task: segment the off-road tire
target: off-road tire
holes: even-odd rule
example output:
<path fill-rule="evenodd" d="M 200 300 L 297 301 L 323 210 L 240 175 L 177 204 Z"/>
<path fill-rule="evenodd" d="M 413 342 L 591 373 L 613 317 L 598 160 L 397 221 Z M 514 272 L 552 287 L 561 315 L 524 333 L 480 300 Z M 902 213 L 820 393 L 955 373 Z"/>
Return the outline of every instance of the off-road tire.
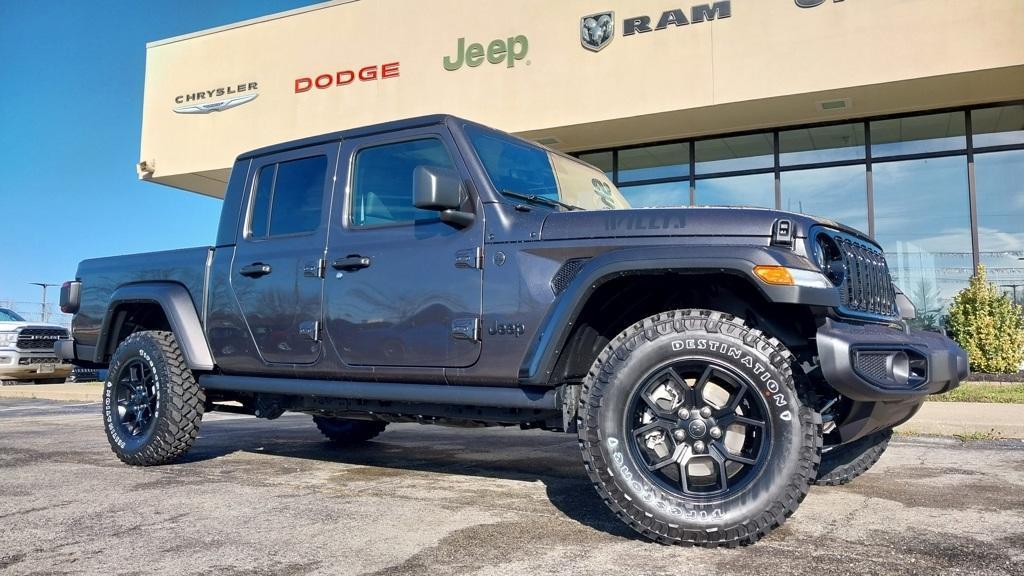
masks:
<path fill-rule="evenodd" d="M 848 483 L 870 469 L 879 459 L 886 449 L 893 434 L 892 429 L 884 429 L 868 435 L 851 443 L 833 448 L 823 454 L 816 479 L 814 483 L 823 486 L 834 486 Z"/>
<path fill-rule="evenodd" d="M 173 333 L 165 331 L 140 331 L 130 335 L 119 345 L 113 356 L 104 386 L 103 409 L 105 429 L 112 450 L 119 459 L 130 465 L 149 466 L 171 463 L 187 452 L 197 438 L 205 401 L 205 396 L 187 365 Z M 140 359 L 153 372 L 156 410 L 152 413 L 152 424 L 146 432 L 137 436 L 127 436 L 117 417 L 117 402 L 118 378 L 125 365 Z"/>
<path fill-rule="evenodd" d="M 822 448 L 821 416 L 800 402 L 792 375 L 792 355 L 779 341 L 744 325 L 741 319 L 719 312 L 704 310 L 678 310 L 655 315 L 633 325 L 611 340 L 595 361 L 584 382 L 578 412 L 579 444 L 589 478 L 608 507 L 624 522 L 648 539 L 667 544 L 686 544 L 707 547 L 748 545 L 753 543 L 783 523 L 796 510 L 816 476 Z M 748 362 L 759 369 L 751 390 L 766 395 L 766 438 L 771 438 L 757 474 L 735 494 L 724 493 L 720 501 L 684 497 L 647 478 L 631 450 L 615 450 L 636 432 L 625 424 L 630 404 L 623 400 L 638 391 L 647 377 L 673 362 L 701 357 L 732 366 L 746 374 L 755 374 Z"/>
<path fill-rule="evenodd" d="M 358 444 L 368 441 L 377 436 L 386 428 L 388 422 L 343 419 L 314 416 L 313 420 L 320 432 L 334 444 L 340 446 L 345 446 Z"/>

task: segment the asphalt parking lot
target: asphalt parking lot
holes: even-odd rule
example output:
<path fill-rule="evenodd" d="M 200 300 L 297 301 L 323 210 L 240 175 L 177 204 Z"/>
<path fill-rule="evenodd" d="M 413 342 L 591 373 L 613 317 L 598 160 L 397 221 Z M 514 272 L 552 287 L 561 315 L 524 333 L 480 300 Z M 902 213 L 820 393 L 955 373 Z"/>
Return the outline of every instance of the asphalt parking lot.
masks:
<path fill-rule="evenodd" d="M 919 437 L 899 438 L 872 471 L 845 488 L 815 488 L 786 525 L 755 546 L 736 550 L 710 550 L 662 546 L 638 539 L 609 513 L 585 480 L 573 436 L 511 429 L 455 429 L 395 424 L 373 442 L 357 449 L 334 449 L 324 442 L 307 416 L 289 415 L 271 422 L 233 415 L 207 414 L 199 441 L 182 464 L 144 469 L 125 467 L 110 454 L 100 423 L 99 404 L 66 404 L 35 400 L 0 400 L 0 574 L 385 574 L 390 575 L 481 574 L 722 575 L 733 574 L 1024 574 L 1024 445 L 1020 441 L 970 442 Z"/>

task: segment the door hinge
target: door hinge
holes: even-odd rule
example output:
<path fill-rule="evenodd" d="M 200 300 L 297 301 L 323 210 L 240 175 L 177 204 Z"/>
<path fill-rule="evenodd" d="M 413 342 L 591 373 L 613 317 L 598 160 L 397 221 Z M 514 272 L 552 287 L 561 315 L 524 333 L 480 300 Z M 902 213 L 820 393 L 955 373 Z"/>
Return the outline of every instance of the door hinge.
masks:
<path fill-rule="evenodd" d="M 452 337 L 457 340 L 479 341 L 480 337 L 480 318 L 466 318 L 464 319 L 455 319 L 452 323 Z"/>
<path fill-rule="evenodd" d="M 483 263 L 483 252 L 482 247 L 475 247 L 477 248 L 460 250 L 456 252 L 455 265 L 457 268 L 478 269 L 482 269 Z"/>
<path fill-rule="evenodd" d="M 323 278 L 326 268 L 326 259 L 321 258 L 313 262 L 308 262 L 303 265 L 303 273 L 305 277 Z"/>
<path fill-rule="evenodd" d="M 299 334 L 308 338 L 313 341 L 319 341 L 320 331 L 320 321 L 304 321 L 299 326 Z"/>

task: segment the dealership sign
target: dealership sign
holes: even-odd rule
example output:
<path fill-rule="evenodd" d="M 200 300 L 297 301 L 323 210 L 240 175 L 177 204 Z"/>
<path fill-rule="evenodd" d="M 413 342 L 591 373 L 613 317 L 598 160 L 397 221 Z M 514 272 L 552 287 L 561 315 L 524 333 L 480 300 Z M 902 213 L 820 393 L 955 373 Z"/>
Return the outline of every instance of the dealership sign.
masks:
<path fill-rule="evenodd" d="M 258 88 L 258 82 L 246 83 L 217 88 L 176 96 L 174 100 L 176 104 L 186 104 L 173 109 L 174 112 L 182 114 L 205 114 L 229 109 L 254 100 L 259 94 L 255 92 Z"/>
<path fill-rule="evenodd" d="M 319 74 L 314 76 L 297 78 L 294 82 L 294 93 L 307 92 L 313 88 L 324 89 L 349 85 L 357 82 L 362 83 L 376 81 L 380 79 L 398 78 L 400 74 L 400 62 L 393 62 L 385 64 L 364 66 L 358 69 L 349 69 Z"/>
<path fill-rule="evenodd" d="M 445 56 L 442 63 L 445 70 L 452 71 L 460 69 L 464 64 L 470 67 L 477 67 L 485 61 L 491 64 L 498 64 L 505 63 L 507 68 L 513 68 L 516 62 L 522 60 L 527 56 L 529 48 L 528 37 L 520 35 L 504 39 L 496 39 L 489 42 L 486 48 L 480 43 L 472 43 L 467 46 L 465 38 L 458 38 L 455 56 Z"/>
<path fill-rule="evenodd" d="M 662 11 L 660 15 L 642 15 L 624 18 L 622 22 L 623 37 L 663 30 L 672 27 L 677 27 L 731 17 L 731 1 L 719 1 L 692 6 L 688 12 L 680 8 Z M 580 24 L 580 36 L 582 47 L 595 52 L 600 50 L 610 43 L 614 36 L 615 29 L 614 12 L 609 11 L 582 17 Z M 809 2 L 813 0 L 803 0 Z"/>
<path fill-rule="evenodd" d="M 580 31 L 581 43 L 583 47 L 596 52 L 608 45 L 614 37 L 614 12 L 604 12 L 585 16 L 581 20 Z"/>

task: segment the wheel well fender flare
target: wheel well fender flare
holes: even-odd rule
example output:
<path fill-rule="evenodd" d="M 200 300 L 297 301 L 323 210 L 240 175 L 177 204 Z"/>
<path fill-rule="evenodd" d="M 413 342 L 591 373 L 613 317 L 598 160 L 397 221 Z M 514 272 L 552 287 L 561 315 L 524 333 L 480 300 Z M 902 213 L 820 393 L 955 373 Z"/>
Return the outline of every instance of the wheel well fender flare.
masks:
<path fill-rule="evenodd" d="M 136 303 L 155 304 L 161 308 L 180 347 L 190 370 L 212 370 L 215 366 L 210 348 L 192 298 L 184 286 L 171 282 L 147 282 L 121 286 L 114 291 L 108 304 L 96 349 L 96 362 L 103 362 L 104 351 L 110 343 L 110 339 L 116 337 L 112 332 L 112 326 L 115 321 L 116 312 L 122 305 Z"/>
<path fill-rule="evenodd" d="M 830 307 L 840 306 L 839 292 L 832 288 L 816 288 L 768 285 L 760 281 L 752 271 L 756 265 L 778 265 L 801 269 L 815 268 L 808 259 L 790 250 L 761 246 L 698 246 L 674 245 L 670 246 L 631 248 L 610 251 L 593 258 L 584 265 L 566 289 L 556 299 L 542 323 L 520 367 L 519 378 L 520 384 L 547 385 L 552 371 L 577 319 L 590 297 L 601 285 L 610 280 L 630 275 L 676 273 L 725 273 L 744 278 L 770 302 Z"/>

